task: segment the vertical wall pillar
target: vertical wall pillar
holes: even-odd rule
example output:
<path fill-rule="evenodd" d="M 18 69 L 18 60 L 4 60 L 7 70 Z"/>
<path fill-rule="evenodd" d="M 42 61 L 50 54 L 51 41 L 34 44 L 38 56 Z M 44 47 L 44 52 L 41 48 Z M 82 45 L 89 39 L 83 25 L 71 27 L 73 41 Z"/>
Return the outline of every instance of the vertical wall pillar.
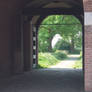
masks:
<path fill-rule="evenodd" d="M 23 61 L 21 57 L 22 57 L 22 51 L 21 53 L 22 49 L 21 51 L 22 44 L 21 39 L 22 41 L 22 34 L 23 28 L 22 30 L 23 26 L 23 16 L 22 18 L 21 14 L 17 14 L 16 17 L 15 23 L 15 27 L 12 38 L 13 40 L 12 41 L 13 45 L 12 43 L 13 48 L 12 52 L 13 50 L 12 56 L 14 53 L 14 60 L 13 58 L 14 62 L 13 60 L 11 64 L 11 70 L 13 74 L 14 72 L 14 74 L 23 72 Z"/>
<path fill-rule="evenodd" d="M 84 14 L 85 20 L 84 18 L 85 24 L 85 29 L 84 27 L 85 33 L 85 57 L 84 55 L 85 59 L 85 91 L 88 92 L 92 92 L 92 0 L 83 0 L 84 6 L 84 12 L 85 10 Z"/>
<path fill-rule="evenodd" d="M 34 31 L 32 22 L 31 20 L 30 25 L 30 54 L 31 66 L 31 70 L 33 67 L 33 29 Z"/>
<path fill-rule="evenodd" d="M 24 28 L 23 33 L 23 45 L 24 53 L 23 51 L 24 55 L 24 71 L 30 71 L 32 68 L 32 51 L 33 53 L 32 48 L 32 27 L 30 21 L 29 21 L 27 16 L 25 16 L 24 19 L 24 26 L 23 30 Z"/>

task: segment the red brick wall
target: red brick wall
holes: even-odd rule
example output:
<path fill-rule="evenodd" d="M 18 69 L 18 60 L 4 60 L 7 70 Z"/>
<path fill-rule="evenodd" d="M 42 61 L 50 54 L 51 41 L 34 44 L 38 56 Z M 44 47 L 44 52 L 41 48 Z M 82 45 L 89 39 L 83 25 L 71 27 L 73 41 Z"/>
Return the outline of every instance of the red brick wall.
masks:
<path fill-rule="evenodd" d="M 84 29 L 85 33 L 85 91 L 88 92 L 92 92 L 92 24 L 88 25 L 85 25 L 85 31 Z M 92 0 L 83 0 L 84 4 L 84 11 L 87 12 L 92 12 Z M 84 18 L 85 20 L 85 15 Z M 92 21 L 92 20 L 91 19 L 91 21 Z"/>
<path fill-rule="evenodd" d="M 86 12 L 87 11 L 88 13 L 88 11 L 92 11 L 92 0 L 83 0 L 84 4 L 84 8 Z"/>
<path fill-rule="evenodd" d="M 92 26 L 86 26 L 85 29 L 85 90 L 91 92 L 92 90 Z"/>

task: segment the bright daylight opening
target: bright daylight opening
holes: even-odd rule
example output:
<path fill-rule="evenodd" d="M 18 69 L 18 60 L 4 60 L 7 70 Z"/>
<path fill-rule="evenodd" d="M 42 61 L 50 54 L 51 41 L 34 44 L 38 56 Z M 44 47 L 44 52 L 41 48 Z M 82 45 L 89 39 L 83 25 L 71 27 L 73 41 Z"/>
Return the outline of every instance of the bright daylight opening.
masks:
<path fill-rule="evenodd" d="M 82 51 L 83 53 L 82 48 L 82 25 L 79 20 L 75 17 L 71 15 L 51 15 L 53 16 L 49 16 L 44 19 L 39 28 L 38 39 L 38 64 L 37 68 L 69 68 L 78 69 L 82 69 L 83 64 L 82 59 Z"/>

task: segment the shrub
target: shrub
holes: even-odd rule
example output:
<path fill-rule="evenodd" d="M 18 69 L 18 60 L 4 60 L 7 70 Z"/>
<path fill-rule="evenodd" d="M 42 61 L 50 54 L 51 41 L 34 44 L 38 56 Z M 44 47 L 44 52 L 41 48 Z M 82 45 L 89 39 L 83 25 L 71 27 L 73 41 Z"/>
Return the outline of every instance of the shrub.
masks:
<path fill-rule="evenodd" d="M 47 68 L 52 65 L 54 65 L 60 61 L 54 57 L 51 53 L 39 53 L 39 58 L 38 56 L 39 63 L 38 61 L 39 64 L 37 68 Z"/>
<path fill-rule="evenodd" d="M 64 40 L 60 40 L 60 42 L 59 40 L 55 46 L 55 49 L 62 50 L 70 50 L 71 46 L 70 43 Z"/>
<path fill-rule="evenodd" d="M 56 50 L 55 53 L 61 52 L 62 53 L 68 54 L 68 51 L 66 50 Z"/>
<path fill-rule="evenodd" d="M 56 52 L 52 54 L 59 60 L 61 60 L 67 58 L 67 52 L 61 51 L 56 51 Z"/>
<path fill-rule="evenodd" d="M 69 51 L 70 54 L 80 54 L 80 50 L 76 49 L 75 48 L 73 52 Z"/>
<path fill-rule="evenodd" d="M 59 50 L 61 51 L 58 50 L 54 53 L 41 53 L 43 52 L 39 53 L 38 60 L 39 61 L 38 64 L 37 68 L 48 68 L 52 65 L 54 65 L 60 62 L 60 60 L 65 59 L 67 57 L 67 53 L 68 52 L 64 51 Z"/>

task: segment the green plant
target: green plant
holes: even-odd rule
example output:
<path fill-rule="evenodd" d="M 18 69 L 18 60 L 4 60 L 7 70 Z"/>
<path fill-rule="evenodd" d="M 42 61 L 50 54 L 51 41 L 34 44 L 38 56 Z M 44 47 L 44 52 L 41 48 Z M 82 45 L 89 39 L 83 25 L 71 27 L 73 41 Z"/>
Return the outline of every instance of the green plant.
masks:
<path fill-rule="evenodd" d="M 81 59 L 77 61 L 76 61 L 74 65 L 73 64 L 73 68 L 77 69 L 81 69 L 82 67 L 82 59 Z"/>
<path fill-rule="evenodd" d="M 55 45 L 55 49 L 62 50 L 70 50 L 70 46 L 71 47 L 69 42 L 68 42 L 64 40 L 62 40 L 58 41 L 59 42 Z"/>
<path fill-rule="evenodd" d="M 60 61 L 54 57 L 51 53 L 39 53 L 38 62 L 39 60 L 38 65 L 37 69 L 38 68 L 48 68 L 52 65 L 54 65 Z"/>
<path fill-rule="evenodd" d="M 61 52 L 62 53 L 68 54 L 68 51 L 66 50 L 56 50 L 55 53 Z"/>
<path fill-rule="evenodd" d="M 80 50 L 78 49 L 74 49 L 74 51 L 73 52 L 69 51 L 70 54 L 80 54 Z"/>
<path fill-rule="evenodd" d="M 82 58 L 82 50 L 80 53 L 80 58 Z"/>
<path fill-rule="evenodd" d="M 61 60 L 67 58 L 67 56 L 66 52 L 56 51 L 56 52 L 52 54 L 59 60 Z"/>
<path fill-rule="evenodd" d="M 61 35 L 62 39 L 64 39 L 64 41 L 60 41 L 62 42 L 58 44 L 60 44 L 59 47 L 56 48 L 59 48 L 61 50 L 70 50 L 70 45 L 71 47 L 71 52 L 73 52 L 74 48 L 77 47 L 81 47 L 82 41 L 82 26 L 79 20 L 75 17 L 71 15 L 53 15 L 46 17 L 42 22 L 39 28 L 39 32 L 38 36 L 39 40 L 38 41 L 39 45 L 38 43 L 39 47 L 39 52 L 52 52 L 52 48 L 51 44 L 53 37 L 57 34 Z M 56 25 L 59 24 L 71 24 L 69 25 L 64 25 L 60 26 L 62 25 Z M 79 24 L 77 25 L 71 25 L 75 23 L 75 24 Z"/>
<path fill-rule="evenodd" d="M 78 69 L 82 68 L 82 50 L 80 53 L 80 57 L 79 58 L 75 63 L 73 66 L 73 68 Z"/>

